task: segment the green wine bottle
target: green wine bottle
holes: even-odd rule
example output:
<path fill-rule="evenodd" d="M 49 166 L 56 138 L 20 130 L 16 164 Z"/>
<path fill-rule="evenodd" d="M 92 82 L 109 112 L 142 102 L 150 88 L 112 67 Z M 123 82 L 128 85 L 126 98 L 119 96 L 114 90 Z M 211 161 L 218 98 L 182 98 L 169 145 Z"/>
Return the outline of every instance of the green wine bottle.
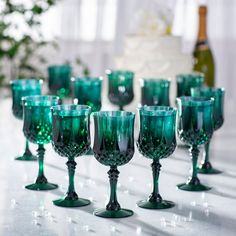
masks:
<path fill-rule="evenodd" d="M 193 70 L 196 71 L 201 72 L 204 74 L 205 78 L 205 84 L 210 87 L 214 87 L 215 82 L 214 79 L 215 72 L 214 59 L 208 42 L 207 35 L 206 25 L 207 7 L 205 6 L 200 6 L 199 9 L 199 28 L 197 40 L 193 54 L 194 60 Z"/>

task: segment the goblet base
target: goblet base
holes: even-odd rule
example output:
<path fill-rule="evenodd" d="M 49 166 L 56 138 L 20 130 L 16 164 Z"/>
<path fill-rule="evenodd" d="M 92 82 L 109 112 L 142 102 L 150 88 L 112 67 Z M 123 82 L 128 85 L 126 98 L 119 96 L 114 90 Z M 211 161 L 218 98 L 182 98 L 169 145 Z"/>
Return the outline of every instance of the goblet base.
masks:
<path fill-rule="evenodd" d="M 89 200 L 81 198 L 76 199 L 72 200 L 71 200 L 64 198 L 60 198 L 62 199 L 55 200 L 54 199 L 53 204 L 61 207 L 80 207 L 88 205 L 91 203 Z"/>
<path fill-rule="evenodd" d="M 201 164 L 198 168 L 198 173 L 203 174 L 219 174 L 223 172 L 217 169 L 213 168 L 210 162 L 208 162 Z"/>
<path fill-rule="evenodd" d="M 147 200 L 142 200 L 138 202 L 137 205 L 142 208 L 149 209 L 166 209 L 174 207 L 175 205 L 172 201 L 162 200 L 158 202 L 158 201 L 155 202 Z"/>
<path fill-rule="evenodd" d="M 133 215 L 133 211 L 128 209 L 123 209 L 115 210 L 111 211 L 113 210 L 101 209 L 99 209 L 95 211 L 94 214 L 99 217 L 108 218 L 121 218 L 128 217 Z"/>
<path fill-rule="evenodd" d="M 33 155 L 24 155 L 24 154 L 21 156 L 19 156 L 15 158 L 15 160 L 24 161 L 36 161 L 37 159 L 37 157 Z"/>
<path fill-rule="evenodd" d="M 184 183 L 180 184 L 178 184 L 177 187 L 182 190 L 187 191 L 207 191 L 211 189 L 211 187 L 206 186 L 200 183 L 196 184 Z"/>
<path fill-rule="evenodd" d="M 48 190 L 52 190 L 58 188 L 58 185 L 57 184 L 49 183 L 35 183 L 33 184 L 32 184 L 25 186 L 26 189 L 38 191 Z"/>

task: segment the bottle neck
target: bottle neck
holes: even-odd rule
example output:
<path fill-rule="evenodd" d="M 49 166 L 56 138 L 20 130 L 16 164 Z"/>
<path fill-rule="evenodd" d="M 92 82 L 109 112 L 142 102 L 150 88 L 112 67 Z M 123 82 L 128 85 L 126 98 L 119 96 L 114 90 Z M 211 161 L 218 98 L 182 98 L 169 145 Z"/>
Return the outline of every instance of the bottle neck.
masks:
<path fill-rule="evenodd" d="M 204 14 L 199 14 L 199 28 L 197 41 L 205 41 L 207 40 L 207 36 L 206 21 L 206 15 Z"/>

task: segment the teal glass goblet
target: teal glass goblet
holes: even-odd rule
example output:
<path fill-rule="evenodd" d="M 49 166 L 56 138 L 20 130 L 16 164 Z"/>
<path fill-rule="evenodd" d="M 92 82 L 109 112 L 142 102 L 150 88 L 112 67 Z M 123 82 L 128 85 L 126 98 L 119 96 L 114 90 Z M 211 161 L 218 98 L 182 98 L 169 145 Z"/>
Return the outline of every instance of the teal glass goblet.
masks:
<path fill-rule="evenodd" d="M 39 165 L 38 176 L 35 183 L 26 186 L 25 188 L 32 190 L 50 190 L 59 187 L 55 184 L 47 182 L 47 179 L 44 174 L 44 158 L 45 150 L 44 145 L 50 143 L 52 134 L 52 117 L 50 109 L 53 106 L 58 105 L 59 101 L 59 97 L 55 96 L 28 96 L 23 98 L 23 114 L 24 120 L 23 131 L 25 136 L 29 141 L 38 145 L 37 154 L 38 152 L 38 161 Z"/>
<path fill-rule="evenodd" d="M 169 106 L 169 96 L 170 82 L 169 80 L 161 79 L 154 79 L 150 78 L 152 79 L 142 79 L 140 80 L 141 90 L 141 103 L 143 107 L 145 105 L 150 106 Z"/>
<path fill-rule="evenodd" d="M 97 216 L 107 218 L 120 218 L 127 217 L 133 215 L 133 211 L 126 209 L 121 208 L 117 200 L 116 190 L 118 178 L 120 172 L 117 170 L 117 166 L 123 165 L 127 163 L 132 159 L 134 152 L 134 120 L 135 116 L 132 112 L 117 111 L 103 112 L 101 111 L 93 113 L 95 130 L 94 139 L 94 143 L 93 150 L 95 158 L 102 164 L 110 167 L 108 174 L 110 182 L 110 186 L 111 190 L 109 203 L 107 204 L 105 209 L 100 209 L 95 211 L 94 214 Z"/>
<path fill-rule="evenodd" d="M 212 97 L 213 99 L 214 97 L 213 114 L 213 119 L 214 131 L 218 130 L 223 124 L 224 120 L 224 96 L 225 92 L 224 88 L 211 88 L 203 87 L 201 88 L 192 88 L 191 91 L 191 95 L 195 97 L 196 96 L 203 96 L 209 99 Z M 203 159 L 201 162 L 201 164 L 198 169 L 198 173 L 205 174 L 218 174 L 223 172 L 219 170 L 214 168 L 210 162 L 209 157 L 209 150 L 211 138 L 204 146 L 204 150 Z"/>
<path fill-rule="evenodd" d="M 205 79 L 203 74 L 202 73 L 194 72 L 193 73 L 187 74 L 180 74 L 176 76 L 177 88 L 177 97 L 186 96 L 191 96 L 191 88 L 202 87 Z"/>
<path fill-rule="evenodd" d="M 72 96 L 74 104 L 87 105 L 91 107 L 91 111 L 93 112 L 100 111 L 102 105 L 101 100 L 102 81 L 102 77 L 94 77 L 96 78 L 90 77 L 85 77 L 81 78 L 73 78 L 71 79 L 72 85 Z M 93 152 L 91 148 L 90 148 L 86 155 L 93 155 Z"/>
<path fill-rule="evenodd" d="M 12 108 L 13 114 L 17 119 L 22 120 L 23 118 L 23 114 L 22 97 L 32 95 L 40 95 L 41 93 L 41 89 L 43 81 L 42 80 L 30 79 L 23 79 L 21 80 L 14 80 L 10 82 L 11 86 L 12 96 Z M 33 161 L 38 159 L 31 153 L 31 152 L 29 148 L 29 144 L 27 139 L 26 138 L 25 149 L 24 154 L 15 158 L 16 160 L 29 161 Z"/>
<path fill-rule="evenodd" d="M 133 88 L 133 83 L 134 73 L 130 71 L 114 70 L 106 70 L 106 72 L 108 79 L 108 97 L 111 103 L 112 103 L 119 106 L 119 110 L 123 110 L 124 106 L 130 104 L 134 97 Z"/>
<path fill-rule="evenodd" d="M 140 130 L 137 145 L 139 152 L 144 156 L 153 160 L 151 165 L 153 174 L 153 190 L 151 194 L 147 200 L 138 201 L 137 205 L 142 208 L 153 209 L 164 209 L 173 207 L 174 203 L 170 201 L 163 200 L 159 192 L 159 188 L 158 186 L 160 169 L 161 169 L 160 159 L 165 158 L 171 155 L 174 151 L 176 147 L 176 137 L 175 133 L 176 117 L 176 109 L 166 106 L 146 106 L 139 108 L 140 122 Z"/>
<path fill-rule="evenodd" d="M 89 150 L 90 146 L 90 137 L 89 120 L 89 116 L 91 108 L 85 105 L 59 105 L 51 108 L 52 114 L 52 145 L 55 151 L 61 156 L 68 158 L 66 164 L 68 168 L 69 181 L 69 185 L 68 190 L 65 197 L 57 200 L 54 200 L 53 203 L 58 206 L 65 207 L 77 207 L 84 206 L 90 204 L 90 200 L 79 198 L 75 190 L 74 183 L 74 177 L 76 166 L 75 158 L 84 154 Z"/>
<path fill-rule="evenodd" d="M 197 162 L 199 154 L 199 150 L 198 146 L 205 144 L 211 139 L 214 130 L 213 123 L 213 107 L 214 99 L 210 98 L 210 99 L 203 97 L 181 97 L 177 99 L 178 110 L 177 127 L 177 131 L 181 141 L 182 141 L 190 146 L 189 152 L 192 159 L 192 176 L 188 179 L 186 183 L 181 184 L 177 185 L 178 189 L 189 191 L 201 191 L 208 190 L 211 188 L 202 184 L 201 183 L 197 176 Z"/>
<path fill-rule="evenodd" d="M 71 73 L 72 69 L 71 69 L 70 65 L 64 64 L 66 65 L 55 65 L 48 67 L 48 75 L 49 89 L 52 95 L 57 95 L 61 98 L 63 98 L 69 95 L 70 93 L 70 83 Z"/>
<path fill-rule="evenodd" d="M 91 107 L 91 111 L 93 112 L 98 111 L 101 109 L 101 97 L 102 81 L 102 77 L 98 77 L 94 78 L 90 77 L 85 77 L 81 78 L 73 78 L 71 79 L 72 85 L 72 96 L 74 104 L 87 105 Z"/>

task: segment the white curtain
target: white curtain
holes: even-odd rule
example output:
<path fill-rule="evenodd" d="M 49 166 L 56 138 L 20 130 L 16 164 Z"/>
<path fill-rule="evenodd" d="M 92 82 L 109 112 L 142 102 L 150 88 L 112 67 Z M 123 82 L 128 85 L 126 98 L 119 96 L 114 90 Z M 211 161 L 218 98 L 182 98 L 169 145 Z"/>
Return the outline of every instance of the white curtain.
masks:
<path fill-rule="evenodd" d="M 75 60 L 78 57 L 89 66 L 92 75 L 96 76 L 102 74 L 107 67 L 113 67 L 113 59 L 114 49 L 113 44 L 115 36 L 117 5 L 118 0 L 62 0 L 43 17 L 42 22 L 43 23 L 42 27 L 45 37 L 50 40 L 51 39 L 56 38 L 60 49 L 56 50 L 48 48 L 44 49 L 43 53 L 47 56 L 49 63 L 54 64 L 64 63 L 66 61 L 70 61 L 73 66 L 75 76 L 79 76 L 82 72 L 80 68 L 76 65 Z"/>

